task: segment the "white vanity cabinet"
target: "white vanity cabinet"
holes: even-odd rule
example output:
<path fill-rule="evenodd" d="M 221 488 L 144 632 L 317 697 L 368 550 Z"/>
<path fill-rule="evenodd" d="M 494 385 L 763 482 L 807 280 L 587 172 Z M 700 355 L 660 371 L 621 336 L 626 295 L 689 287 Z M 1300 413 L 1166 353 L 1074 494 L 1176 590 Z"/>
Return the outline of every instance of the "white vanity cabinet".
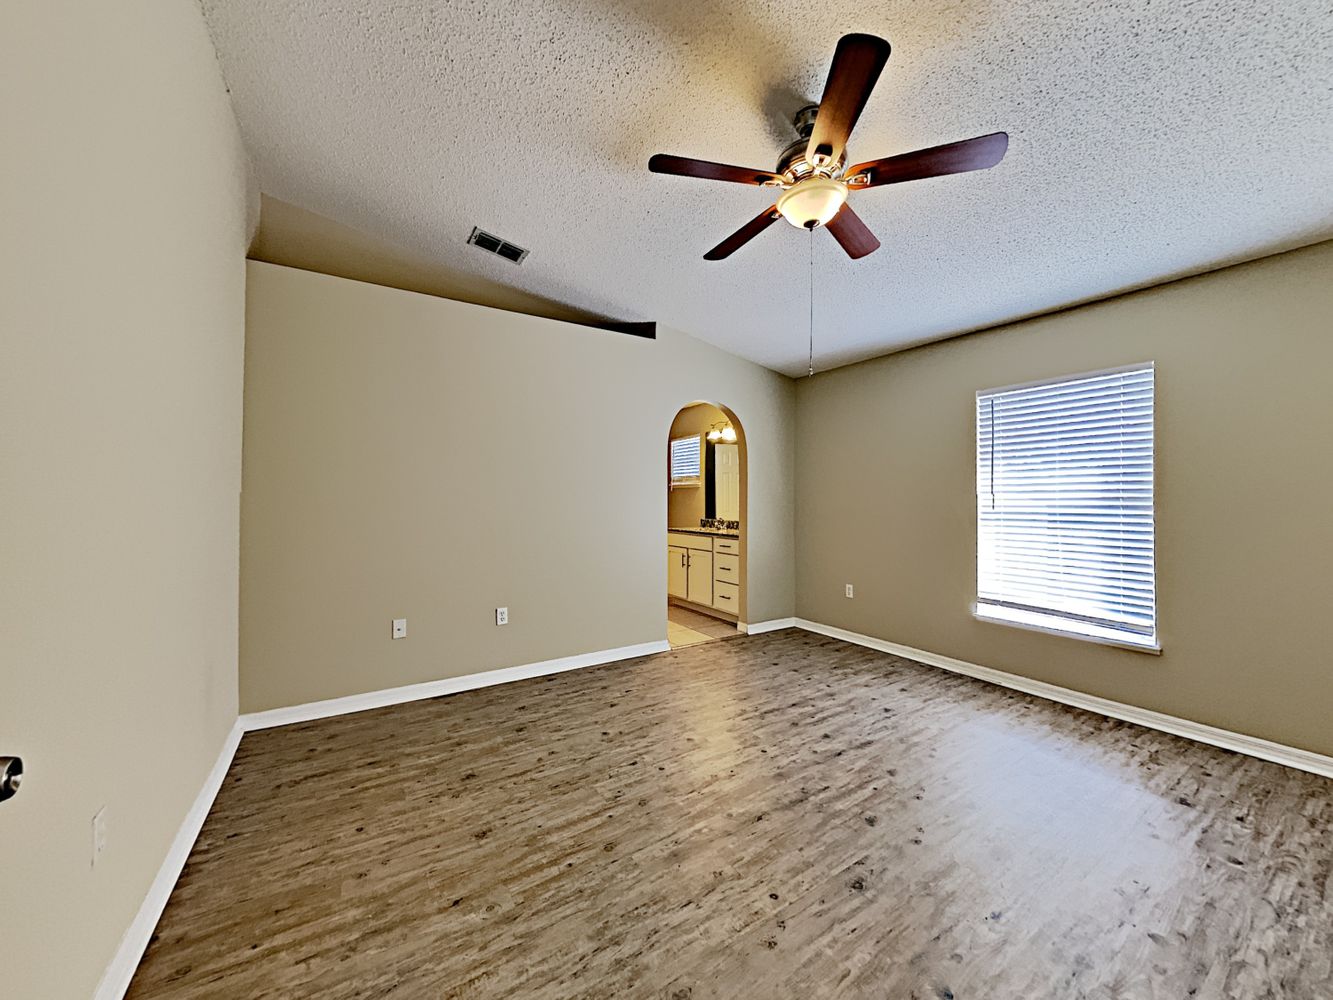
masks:
<path fill-rule="evenodd" d="M 739 613 L 740 564 L 738 540 L 684 532 L 668 532 L 668 596 L 735 615 Z"/>
<path fill-rule="evenodd" d="M 713 606 L 713 552 L 691 548 L 688 554 L 688 600 L 694 603 L 709 606 Z"/>
<path fill-rule="evenodd" d="M 682 546 L 668 545 L 668 592 L 669 596 L 688 600 L 688 549 Z"/>

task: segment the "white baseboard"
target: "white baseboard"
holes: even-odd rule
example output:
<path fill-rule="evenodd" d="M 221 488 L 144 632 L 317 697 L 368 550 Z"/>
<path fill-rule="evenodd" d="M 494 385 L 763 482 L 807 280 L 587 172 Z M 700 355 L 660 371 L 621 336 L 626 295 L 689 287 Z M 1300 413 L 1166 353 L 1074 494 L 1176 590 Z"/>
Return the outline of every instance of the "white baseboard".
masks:
<path fill-rule="evenodd" d="M 241 715 L 226 738 L 221 753 L 178 832 L 132 924 L 124 936 L 97 989 L 94 1000 L 122 1000 L 232 762 L 242 735 L 246 732 L 475 689 L 668 651 L 670 645 L 664 640 L 555 659 L 262 712 Z"/>
<path fill-rule="evenodd" d="M 245 732 L 319 719 L 496 685 L 668 651 L 670 645 L 664 640 L 640 644 L 469 674 L 432 681 L 241 715 L 237 722 Z"/>
<path fill-rule="evenodd" d="M 753 635 L 788 628 L 797 627 L 797 619 L 790 617 L 748 624 L 742 629 L 746 634 Z"/>
<path fill-rule="evenodd" d="M 180 828 L 134 920 L 124 937 L 95 994 L 95 1000 L 122 1000 L 223 781 L 244 732 L 317 719 L 465 691 L 668 651 L 669 643 L 661 640 L 640 644 L 255 713 L 240 716 L 225 741 L 215 765 Z M 1057 702 L 1333 779 L 1333 758 L 1071 690 L 1032 679 L 799 618 L 783 618 L 747 625 L 746 632 L 751 635 L 794 627 L 902 657 Z"/>
<path fill-rule="evenodd" d="M 1074 707 L 1326 777 L 1333 778 L 1333 757 L 1323 755 L 1095 696 L 1006 672 L 811 621 L 797 618 L 794 625 L 805 630 L 902 657 Z"/>
<path fill-rule="evenodd" d="M 226 737 L 221 752 L 172 843 L 170 849 L 132 923 L 123 936 L 120 944 L 95 993 L 95 1000 L 122 1000 L 178 879 L 231 764 L 243 732 L 238 720 Z"/>

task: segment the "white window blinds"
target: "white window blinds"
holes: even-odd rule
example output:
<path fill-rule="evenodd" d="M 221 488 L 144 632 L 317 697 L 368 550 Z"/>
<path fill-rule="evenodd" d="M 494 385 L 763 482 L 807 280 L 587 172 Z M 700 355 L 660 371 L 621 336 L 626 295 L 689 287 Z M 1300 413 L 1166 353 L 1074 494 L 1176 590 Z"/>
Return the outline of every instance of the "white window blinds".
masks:
<path fill-rule="evenodd" d="M 701 481 L 701 435 L 688 436 L 670 440 L 670 477 L 672 485 L 699 485 Z"/>
<path fill-rule="evenodd" d="M 977 399 L 978 612 L 979 616 L 1156 649 L 1154 542 L 1154 459 L 1153 440 L 1154 368 L 1148 364 L 1125 370 L 1077 376 L 1045 384 L 978 392 Z"/>

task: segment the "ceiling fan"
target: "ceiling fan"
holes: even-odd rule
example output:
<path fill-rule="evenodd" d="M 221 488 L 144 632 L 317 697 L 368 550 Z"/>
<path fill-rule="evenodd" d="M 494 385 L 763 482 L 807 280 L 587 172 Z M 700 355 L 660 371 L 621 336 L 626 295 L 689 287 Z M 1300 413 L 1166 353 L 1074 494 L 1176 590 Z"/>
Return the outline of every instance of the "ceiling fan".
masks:
<path fill-rule="evenodd" d="M 984 169 L 999 163 L 1008 148 L 1008 134 L 1001 132 L 857 164 L 846 169 L 846 143 L 889 56 L 890 43 L 873 35 L 854 33 L 839 39 L 821 102 L 798 110 L 793 123 L 800 137 L 784 150 L 772 172 L 659 153 L 649 159 L 649 169 L 654 172 L 782 189 L 775 203 L 703 256 L 707 260 L 725 259 L 781 217 L 800 228 L 826 227 L 852 259 L 861 258 L 882 245 L 847 202 L 850 191 L 925 178 Z"/>

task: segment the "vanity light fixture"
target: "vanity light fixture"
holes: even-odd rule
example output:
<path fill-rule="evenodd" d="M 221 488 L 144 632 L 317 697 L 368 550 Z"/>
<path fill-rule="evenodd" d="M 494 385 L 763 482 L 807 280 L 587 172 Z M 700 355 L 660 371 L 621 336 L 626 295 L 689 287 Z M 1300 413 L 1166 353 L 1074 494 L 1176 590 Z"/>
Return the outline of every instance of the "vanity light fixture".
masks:
<path fill-rule="evenodd" d="M 714 443 L 720 441 L 724 443 L 735 443 L 738 439 L 734 428 L 730 423 L 720 424 L 721 423 L 712 425 L 707 433 L 706 437 L 709 442 Z"/>

